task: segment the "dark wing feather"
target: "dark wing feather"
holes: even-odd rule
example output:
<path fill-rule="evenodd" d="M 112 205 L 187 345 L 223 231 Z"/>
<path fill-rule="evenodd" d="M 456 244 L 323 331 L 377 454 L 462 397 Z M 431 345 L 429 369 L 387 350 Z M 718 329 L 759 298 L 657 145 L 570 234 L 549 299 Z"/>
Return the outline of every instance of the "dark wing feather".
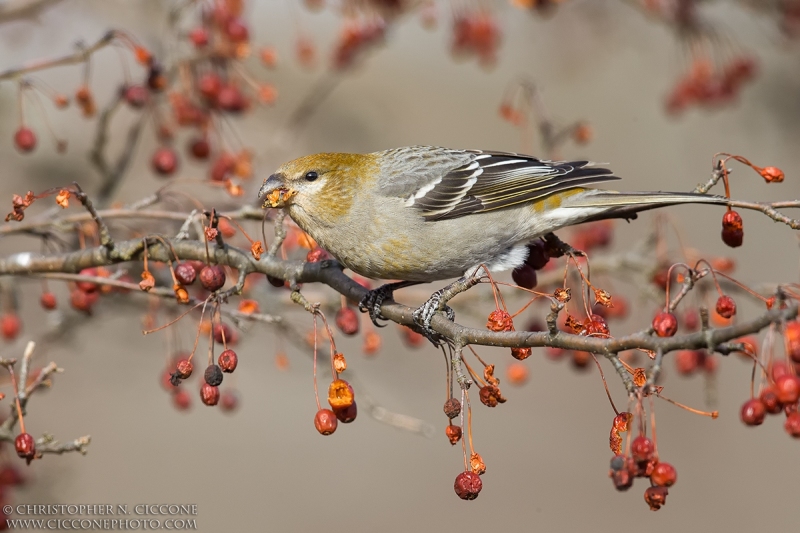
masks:
<path fill-rule="evenodd" d="M 610 170 L 591 166 L 587 161 L 559 162 L 544 161 L 528 156 L 512 153 L 475 151 L 470 161 L 448 172 L 431 187 L 426 187 L 408 199 L 407 205 L 420 209 L 426 220 L 439 220 L 455 218 L 479 212 L 500 209 L 545 198 L 556 193 L 589 185 L 618 179 Z"/>

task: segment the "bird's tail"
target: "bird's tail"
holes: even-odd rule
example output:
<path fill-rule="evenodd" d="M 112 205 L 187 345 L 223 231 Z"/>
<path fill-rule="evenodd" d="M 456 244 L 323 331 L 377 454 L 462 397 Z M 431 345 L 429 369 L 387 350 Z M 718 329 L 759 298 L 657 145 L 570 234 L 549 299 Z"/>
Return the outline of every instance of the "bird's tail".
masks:
<path fill-rule="evenodd" d="M 696 193 L 648 192 L 622 192 L 598 190 L 588 194 L 577 195 L 570 199 L 568 207 L 586 208 L 591 207 L 605 207 L 609 209 L 586 220 L 591 221 L 613 218 L 624 218 L 628 219 L 635 218 L 637 213 L 646 210 L 680 204 L 697 203 L 727 205 L 729 201 L 726 197 Z"/>

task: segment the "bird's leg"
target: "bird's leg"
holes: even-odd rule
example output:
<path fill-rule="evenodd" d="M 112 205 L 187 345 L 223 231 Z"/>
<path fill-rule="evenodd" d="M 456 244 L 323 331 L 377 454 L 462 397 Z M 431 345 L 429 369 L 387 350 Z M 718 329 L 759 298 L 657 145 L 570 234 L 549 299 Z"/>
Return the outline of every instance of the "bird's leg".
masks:
<path fill-rule="evenodd" d="M 385 327 L 377 321 L 379 320 L 389 320 L 381 314 L 381 306 L 385 300 L 392 300 L 394 291 L 402 288 L 418 284 L 421 282 L 403 281 L 399 282 L 391 283 L 382 285 L 376 289 L 370 291 L 363 297 L 358 306 L 360 311 L 369 313 L 370 318 L 374 325 L 378 327 Z"/>
<path fill-rule="evenodd" d="M 434 315 L 440 311 L 444 311 L 449 321 L 454 321 L 455 317 L 455 312 L 447 304 L 452 298 L 479 283 L 482 277 L 480 273 L 483 269 L 479 269 L 473 275 L 462 277 L 450 284 L 432 294 L 430 298 L 421 306 L 415 310 L 412 316 L 415 322 L 422 328 L 424 333 L 429 340 L 436 345 L 440 344 L 435 338 L 440 335 L 431 329 L 431 322 Z"/>

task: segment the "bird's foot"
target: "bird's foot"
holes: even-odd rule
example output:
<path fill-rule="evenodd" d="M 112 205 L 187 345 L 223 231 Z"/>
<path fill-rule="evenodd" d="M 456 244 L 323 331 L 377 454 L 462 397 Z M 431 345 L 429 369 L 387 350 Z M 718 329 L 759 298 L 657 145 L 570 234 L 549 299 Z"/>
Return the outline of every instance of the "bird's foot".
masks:
<path fill-rule="evenodd" d="M 360 311 L 368 313 L 373 324 L 378 327 L 384 327 L 384 324 L 379 323 L 378 320 L 388 320 L 381 312 L 381 307 L 384 301 L 393 299 L 393 291 L 415 284 L 414 282 L 396 282 L 382 285 L 376 289 L 370 290 L 362 299 L 359 303 L 358 307 Z"/>
<path fill-rule="evenodd" d="M 443 310 L 449 321 L 455 321 L 455 313 L 453 309 L 446 304 L 445 293 L 445 289 L 434 292 L 429 299 L 421 306 L 413 312 L 412 317 L 415 323 L 422 329 L 423 333 L 435 346 L 440 346 L 442 337 L 431 328 L 431 322 L 436 313 Z"/>

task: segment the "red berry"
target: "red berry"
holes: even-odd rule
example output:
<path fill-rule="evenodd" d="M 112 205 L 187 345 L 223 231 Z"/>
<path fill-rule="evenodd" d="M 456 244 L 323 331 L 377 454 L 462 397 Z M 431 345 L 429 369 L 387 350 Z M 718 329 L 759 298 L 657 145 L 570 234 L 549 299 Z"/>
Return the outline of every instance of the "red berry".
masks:
<path fill-rule="evenodd" d="M 198 138 L 190 139 L 189 146 L 189 151 L 193 157 L 199 160 L 203 160 L 207 159 L 210 153 L 210 144 L 206 138 L 202 137 Z"/>
<path fill-rule="evenodd" d="M 652 440 L 643 435 L 639 435 L 632 441 L 631 448 L 631 452 L 633 459 L 637 462 L 646 462 L 652 460 L 655 451 L 655 447 Z"/>
<path fill-rule="evenodd" d="M 359 329 L 359 319 L 357 313 L 353 309 L 346 305 L 338 310 L 335 317 L 335 323 L 342 333 L 346 335 L 354 335 L 358 333 Z"/>
<path fill-rule="evenodd" d="M 678 327 L 678 322 L 676 317 L 674 314 L 667 312 L 659 312 L 656 316 L 653 321 L 652 325 L 656 333 L 660 337 L 670 337 L 676 334 Z"/>
<path fill-rule="evenodd" d="M 13 312 L 10 312 L 2 315 L 0 319 L 0 330 L 4 339 L 10 341 L 15 339 L 19 334 L 21 327 L 21 322 L 17 314 Z"/>
<path fill-rule="evenodd" d="M 172 149 L 168 147 L 161 147 L 156 150 L 151 159 L 151 165 L 153 170 L 160 176 L 170 176 L 176 171 L 178 164 L 178 157 L 176 152 Z"/>
<path fill-rule="evenodd" d="M 778 399 L 784 405 L 796 403 L 800 397 L 800 378 L 793 374 L 785 374 L 775 380 L 775 388 Z"/>
<path fill-rule="evenodd" d="M 205 289 L 213 292 L 220 289 L 224 286 L 226 279 L 225 269 L 219 265 L 207 265 L 199 272 L 199 278 L 202 285 Z"/>
<path fill-rule="evenodd" d="M 699 357 L 699 352 L 695 350 L 680 350 L 675 356 L 676 367 L 679 374 L 684 375 L 689 375 L 695 371 L 698 367 L 700 358 Z"/>
<path fill-rule="evenodd" d="M 227 349 L 220 354 L 218 358 L 218 364 L 222 371 L 226 373 L 232 373 L 236 369 L 238 362 L 238 357 L 235 351 Z"/>
<path fill-rule="evenodd" d="M 100 288 L 98 284 L 90 281 L 77 281 L 76 284 L 77 288 L 82 291 L 88 293 L 92 293 L 96 292 Z M 91 277 L 98 277 L 98 272 L 97 268 L 91 267 L 81 270 L 79 273 L 79 275 Z"/>
<path fill-rule="evenodd" d="M 70 304 L 74 309 L 90 314 L 92 307 L 97 300 L 98 296 L 98 292 L 92 292 L 88 293 L 79 289 L 75 289 L 70 294 Z"/>
<path fill-rule="evenodd" d="M 173 404 L 178 411 L 183 411 L 188 410 L 191 406 L 191 397 L 188 391 L 183 388 L 178 388 L 173 391 L 172 398 Z"/>
<path fill-rule="evenodd" d="M 518 267 L 512 271 L 512 280 L 519 286 L 528 290 L 535 288 L 537 284 L 537 275 L 535 270 L 530 266 L 524 263 L 522 266 Z"/>
<path fill-rule="evenodd" d="M 540 270 L 547 264 L 550 259 L 543 241 L 538 240 L 528 245 L 528 250 L 529 254 L 526 260 L 526 264 L 533 268 L 535 270 Z"/>
<path fill-rule="evenodd" d="M 239 88 L 236 86 L 231 84 L 227 84 L 220 89 L 216 100 L 217 104 L 222 110 L 234 113 L 240 112 L 247 107 L 247 103 Z"/>
<path fill-rule="evenodd" d="M 15 440 L 15 448 L 18 456 L 27 460 L 28 464 L 35 458 L 35 442 L 32 436 L 27 433 L 20 433 Z"/>
<path fill-rule="evenodd" d="M 724 214 L 722 222 L 722 239 L 729 247 L 737 247 L 742 245 L 743 239 L 743 222 L 741 217 L 736 211 L 730 210 Z"/>
<path fill-rule="evenodd" d="M 466 500 L 473 500 L 477 498 L 482 488 L 482 481 L 479 475 L 470 471 L 466 471 L 461 473 L 455 478 L 454 489 L 459 498 Z"/>
<path fill-rule="evenodd" d="M 40 298 L 40 303 L 44 309 L 49 310 L 55 309 L 57 304 L 56 298 L 54 294 L 50 292 L 43 292 Z"/>
<path fill-rule="evenodd" d="M 189 39 L 191 40 L 195 47 L 200 48 L 204 47 L 208 44 L 209 40 L 209 35 L 207 30 L 203 27 L 197 27 L 192 29 L 189 33 Z"/>
<path fill-rule="evenodd" d="M 677 476 L 676 470 L 670 463 L 660 462 L 656 464 L 650 477 L 652 483 L 658 486 L 671 487 L 676 482 Z"/>
<path fill-rule="evenodd" d="M 337 417 L 333 411 L 329 409 L 321 409 L 315 414 L 314 423 L 315 427 L 320 434 L 327 436 L 335 432 L 338 425 Z"/>
<path fill-rule="evenodd" d="M 176 366 L 176 372 L 177 376 L 181 379 L 186 379 L 190 377 L 193 371 L 193 363 L 188 359 L 181 359 Z"/>
<path fill-rule="evenodd" d="M 34 132 L 30 129 L 26 127 L 21 127 L 15 132 L 14 139 L 14 143 L 19 152 L 25 153 L 30 152 L 35 149 L 37 142 L 37 138 Z"/>
<path fill-rule="evenodd" d="M 791 436 L 795 438 L 800 438 L 800 413 L 794 412 L 787 416 L 784 426 L 785 431 Z"/>
<path fill-rule="evenodd" d="M 229 40 L 235 43 L 246 42 L 249 37 L 249 33 L 247 25 L 240 19 L 236 18 L 230 18 L 224 26 L 225 33 Z"/>
<path fill-rule="evenodd" d="M 759 398 L 764 405 L 767 413 L 774 414 L 780 413 L 783 409 L 783 405 L 779 400 L 776 389 L 771 385 L 762 389 Z"/>
<path fill-rule="evenodd" d="M 145 106 L 149 98 L 149 93 L 147 89 L 140 85 L 131 85 L 123 88 L 123 97 L 125 100 L 132 108 L 139 109 Z"/>
<path fill-rule="evenodd" d="M 236 391 L 232 390 L 226 390 L 221 393 L 220 400 L 220 408 L 225 412 L 231 412 L 235 411 L 238 407 L 239 403 L 239 395 Z"/>
<path fill-rule="evenodd" d="M 354 401 L 349 407 L 341 409 L 333 409 L 334 412 L 338 420 L 343 423 L 351 423 L 356 419 L 357 415 L 357 406 Z"/>
<path fill-rule="evenodd" d="M 196 271 L 194 267 L 189 263 L 183 262 L 176 265 L 174 269 L 176 277 L 179 283 L 185 286 L 192 285 L 196 278 Z"/>
<path fill-rule="evenodd" d="M 766 413 L 766 407 L 759 399 L 753 398 L 744 403 L 740 413 L 741 419 L 747 426 L 757 426 L 763 423 Z"/>
<path fill-rule="evenodd" d="M 220 344 L 234 345 L 238 343 L 238 338 L 236 332 L 226 323 L 221 323 L 219 324 L 215 324 L 213 328 L 212 334 L 214 341 Z"/>
<path fill-rule="evenodd" d="M 791 371 L 789 365 L 784 361 L 774 361 L 770 367 L 770 374 L 773 382 L 777 381 L 782 376 L 790 374 Z"/>
<path fill-rule="evenodd" d="M 212 386 L 204 382 L 201 387 L 200 393 L 202 402 L 206 405 L 213 406 L 217 404 L 219 400 L 220 396 L 219 388 L 216 386 Z"/>
<path fill-rule="evenodd" d="M 716 305 L 716 312 L 724 318 L 728 319 L 735 315 L 736 311 L 736 305 L 733 299 L 727 295 L 723 295 L 718 298 Z"/>
<path fill-rule="evenodd" d="M 213 73 L 207 73 L 200 77 L 197 82 L 197 88 L 201 95 L 211 102 L 215 102 L 222 86 L 222 82 L 219 76 Z"/>

